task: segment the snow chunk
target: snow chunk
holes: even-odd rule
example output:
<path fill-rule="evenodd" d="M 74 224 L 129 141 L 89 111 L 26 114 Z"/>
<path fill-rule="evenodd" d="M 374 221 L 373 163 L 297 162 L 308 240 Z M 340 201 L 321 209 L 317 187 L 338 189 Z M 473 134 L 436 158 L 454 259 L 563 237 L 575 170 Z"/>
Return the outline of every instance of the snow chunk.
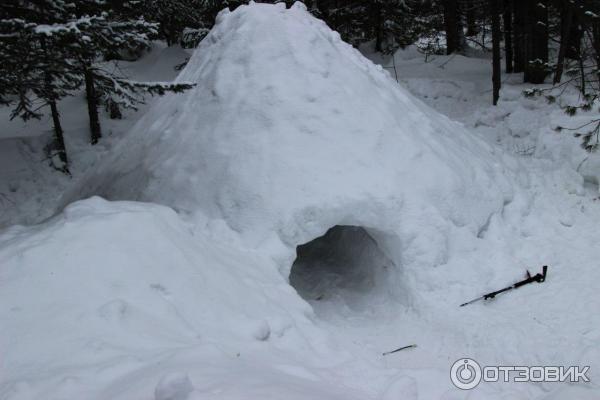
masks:
<path fill-rule="evenodd" d="M 323 343 L 326 339 L 306 316 L 309 308 L 295 293 L 270 258 L 213 241 L 202 232 L 193 230 L 172 210 L 163 206 L 131 202 L 108 202 L 97 197 L 71 204 L 61 214 L 38 226 L 10 228 L 0 233 L 0 346 L 3 350 L 0 360 L 0 393 L 15 393 L 15 400 L 22 393 L 37 393 L 24 398 L 33 399 L 59 398 L 120 399 L 142 398 L 141 392 L 153 388 L 166 372 L 185 369 L 196 382 L 193 373 L 213 368 L 225 362 L 224 371 L 217 375 L 228 378 L 229 360 L 242 351 L 246 361 L 252 358 L 248 346 L 260 340 L 263 349 L 283 342 L 294 348 L 306 348 L 308 342 Z M 184 400 L 192 387 L 183 375 L 167 375 L 156 388 L 156 399 Z M 252 367 L 272 361 L 257 359 Z M 49 375 L 36 372 L 43 368 L 54 372 Z M 102 392 L 108 388 L 115 391 L 109 395 Z"/>
<path fill-rule="evenodd" d="M 265 321 L 263 320 L 255 327 L 254 334 L 253 333 L 254 338 L 260 341 L 264 341 L 268 339 L 270 335 L 271 331 L 269 324 Z"/>
<path fill-rule="evenodd" d="M 191 392 L 193 392 L 194 388 L 188 376 L 182 373 L 171 373 L 164 376 L 159 382 L 155 390 L 155 400 L 187 400 Z"/>

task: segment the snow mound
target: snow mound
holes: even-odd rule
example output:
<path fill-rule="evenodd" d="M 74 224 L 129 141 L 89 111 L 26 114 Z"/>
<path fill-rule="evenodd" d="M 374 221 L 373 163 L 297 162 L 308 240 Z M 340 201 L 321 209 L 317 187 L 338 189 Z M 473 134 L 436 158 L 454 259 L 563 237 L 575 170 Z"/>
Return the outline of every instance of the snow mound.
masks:
<path fill-rule="evenodd" d="M 71 204 L 61 215 L 39 226 L 10 228 L 0 235 L 0 347 L 0 399 L 139 399 L 176 400 L 236 396 L 243 392 L 252 398 L 261 398 L 262 391 L 288 392 L 284 385 L 292 385 L 298 398 L 311 398 L 307 393 L 322 393 L 322 398 L 338 398 L 319 385 L 277 366 L 287 363 L 307 363 L 289 356 L 289 348 L 328 358 L 330 353 L 318 349 L 328 343 L 306 317 L 310 309 L 296 294 L 272 262 L 257 254 L 215 244 L 200 232 L 195 232 L 172 210 L 162 206 L 130 202 L 108 202 L 98 197 Z M 288 349 L 287 357 L 278 359 L 275 348 Z"/>
<path fill-rule="evenodd" d="M 196 88 L 182 95 L 164 96 L 136 126 L 114 153 L 96 172 L 86 178 L 68 200 L 97 195 L 113 200 L 141 200 L 167 205 L 176 210 L 223 221 L 253 247 L 266 246 L 290 268 L 293 246 L 312 240 L 337 224 L 365 227 L 393 256 L 430 265 L 442 264 L 448 255 L 444 245 L 450 226 L 465 228 L 475 235 L 483 229 L 493 213 L 500 211 L 511 195 L 500 164 L 492 149 L 457 124 L 433 111 L 393 82 L 382 68 L 373 64 L 298 3 L 287 10 L 284 5 L 252 4 L 218 14 L 217 24 L 199 46 L 178 80 L 197 82 Z"/>

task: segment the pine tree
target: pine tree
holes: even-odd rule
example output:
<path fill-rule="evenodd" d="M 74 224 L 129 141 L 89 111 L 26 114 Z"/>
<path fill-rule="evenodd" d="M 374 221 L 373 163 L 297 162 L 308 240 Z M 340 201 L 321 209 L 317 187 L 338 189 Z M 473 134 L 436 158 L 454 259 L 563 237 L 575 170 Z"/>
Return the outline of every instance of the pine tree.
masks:
<path fill-rule="evenodd" d="M 525 50 L 526 45 L 525 42 L 525 33 L 527 21 L 527 13 L 525 1 L 518 0 L 514 0 L 512 4 L 513 14 L 513 53 L 514 55 L 513 72 L 520 73 L 524 71 L 526 63 Z"/>
<path fill-rule="evenodd" d="M 555 102 L 557 97 L 561 96 L 569 85 L 580 91 L 580 97 L 577 102 L 564 104 L 562 106 L 568 115 L 575 115 L 581 112 L 599 111 L 598 104 L 600 100 L 600 3 L 589 0 L 571 0 L 555 3 L 556 8 L 561 13 L 556 17 L 560 42 L 555 68 L 554 87 L 548 88 L 534 88 L 527 91 L 526 95 L 539 95 L 544 94 L 550 102 Z M 581 144 L 584 149 L 590 152 L 600 149 L 600 118 L 592 117 L 588 122 L 576 127 L 557 127 L 557 131 L 564 131 L 573 132 L 575 136 L 582 140 Z"/>
<path fill-rule="evenodd" d="M 460 21 L 459 9 L 457 0 L 442 0 L 443 8 L 446 37 L 447 54 L 451 54 L 457 52 L 463 51 L 461 40 L 462 27 Z"/>
<path fill-rule="evenodd" d="M 525 58 L 524 81 L 530 83 L 539 84 L 543 83 L 548 73 L 547 63 L 549 59 L 548 44 L 548 0 L 526 0 L 527 20 L 525 30 Z"/>
<path fill-rule="evenodd" d="M 403 0 L 366 0 L 349 3 L 343 1 L 329 0 L 321 0 L 316 2 L 316 7 L 310 10 L 319 17 L 324 19 L 331 28 L 339 32 L 343 39 L 355 46 L 373 40 L 376 51 L 388 54 L 392 53 L 398 48 L 412 44 L 418 36 L 420 25 L 412 12 L 408 2 Z M 411 3 L 418 4 L 416 0 Z"/>
<path fill-rule="evenodd" d="M 513 39 L 513 2 L 516 0 L 505 0 L 504 3 L 503 18 L 504 28 L 505 50 L 505 68 L 507 73 L 512 73 L 514 66 Z"/>
<path fill-rule="evenodd" d="M 355 46 L 370 40 L 367 30 L 367 20 L 368 14 L 366 1 L 357 1 L 347 5 L 347 2 L 339 0 L 321 0 L 317 2 L 318 11 L 320 15 L 331 28 L 339 33 L 343 40 Z"/>
<path fill-rule="evenodd" d="M 416 39 L 418 35 L 418 29 L 415 25 L 415 20 L 410 8 L 404 0 L 374 0 L 370 4 L 372 19 L 371 23 L 372 31 L 371 35 L 375 37 L 375 49 L 380 52 L 390 54 L 400 47 L 405 47 L 413 43 Z"/>
<path fill-rule="evenodd" d="M 120 107 L 136 109 L 136 105 L 144 101 L 143 93 L 162 94 L 168 91 L 179 92 L 191 88 L 191 84 L 149 83 L 131 81 L 119 73 L 119 68 L 106 69 L 105 60 L 118 58 L 120 54 L 132 54 L 143 48 L 149 48 L 151 38 L 158 34 L 158 24 L 150 23 L 135 15 L 132 4 L 123 1 L 116 12 L 109 3 L 99 2 L 95 0 L 80 0 L 74 10 L 79 18 L 88 21 L 80 27 L 72 47 L 76 49 L 73 53 L 77 72 L 84 78 L 91 137 L 91 143 L 96 144 L 102 136 L 98 109 L 101 98 L 107 106 L 113 117 L 121 117 Z"/>
<path fill-rule="evenodd" d="M 117 57 L 119 53 L 133 51 L 142 47 L 148 47 L 151 36 L 157 33 L 157 26 L 140 19 L 133 18 L 131 11 L 124 8 L 125 2 L 119 3 L 121 13 L 112 13 L 108 3 L 100 0 L 82 0 L 72 4 L 61 0 L 42 0 L 32 1 L 21 0 L 0 6 L 0 52 L 3 62 L 0 66 L 0 103 L 13 106 L 11 118 L 19 117 L 25 120 L 42 117 L 44 108 L 49 108 L 53 125 L 53 140 L 47 148 L 53 167 L 69 174 L 69 165 L 58 105 L 59 100 L 72 94 L 84 84 L 86 93 L 92 145 L 102 137 L 98 110 L 100 97 L 113 106 L 113 114 L 120 113 L 119 106 L 133 108 L 144 101 L 144 93 L 163 95 L 167 92 L 180 92 L 194 86 L 186 83 L 136 82 L 105 68 L 105 59 Z"/>
<path fill-rule="evenodd" d="M 43 116 L 41 110 L 45 107 L 50 108 L 53 124 L 53 141 L 47 148 L 53 167 L 69 174 L 69 165 L 57 102 L 68 95 L 80 85 L 79 75 L 73 73 L 73 66 L 70 58 L 64 55 L 69 52 L 73 35 L 80 27 L 81 21 L 66 22 L 73 4 L 58 0 L 27 1 L 21 0 L 1 5 L 0 36 L 1 40 L 0 51 L 3 61 L 0 67 L 0 73 L 3 77 L 0 81 L 0 102 L 14 106 L 11 118 L 19 117 L 26 120 Z"/>
<path fill-rule="evenodd" d="M 149 47 L 150 37 L 157 32 L 156 24 L 150 24 L 141 19 L 136 19 L 132 14 L 131 8 L 127 1 L 123 2 L 119 5 L 120 15 L 113 11 L 109 3 L 92 0 L 79 0 L 73 11 L 78 18 L 86 20 L 75 36 L 72 46 L 74 50 L 72 56 L 75 62 L 76 72 L 82 76 L 85 84 L 86 96 L 91 137 L 91 143 L 96 144 L 102 136 L 98 109 L 101 96 L 108 96 L 108 92 L 97 84 L 100 75 L 98 62 L 102 62 L 106 59 L 118 57 L 121 52 L 134 52 L 141 48 Z"/>
<path fill-rule="evenodd" d="M 216 14 L 215 9 L 220 9 L 227 6 L 227 2 L 223 1 L 209 0 L 148 0 L 147 9 L 145 15 L 149 21 L 158 22 L 160 35 L 166 41 L 169 46 L 179 43 L 183 33 L 186 29 L 191 30 L 204 30 L 208 31 L 209 27 L 213 22 L 212 20 Z"/>

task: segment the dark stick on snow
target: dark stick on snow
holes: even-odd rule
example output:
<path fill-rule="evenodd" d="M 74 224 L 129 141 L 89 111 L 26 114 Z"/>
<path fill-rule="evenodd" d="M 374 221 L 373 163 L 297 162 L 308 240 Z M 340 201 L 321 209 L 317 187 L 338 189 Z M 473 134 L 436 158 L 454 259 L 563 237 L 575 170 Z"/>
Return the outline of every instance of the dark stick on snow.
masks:
<path fill-rule="evenodd" d="M 515 289 L 530 283 L 535 282 L 541 283 L 545 281 L 548 267 L 544 265 L 542 272 L 532 276 L 527 272 L 528 277 L 527 278 L 512 285 L 508 287 L 492 292 L 486 294 L 470 301 L 462 304 L 459 306 L 462 307 L 468 305 L 481 300 L 486 300 L 495 298 L 496 295 Z"/>
<path fill-rule="evenodd" d="M 405 346 L 394 350 L 392 351 L 386 352 L 381 355 L 385 356 L 386 355 L 395 353 L 405 349 L 412 348 L 416 348 L 417 346 L 416 344 L 412 344 L 412 345 Z"/>

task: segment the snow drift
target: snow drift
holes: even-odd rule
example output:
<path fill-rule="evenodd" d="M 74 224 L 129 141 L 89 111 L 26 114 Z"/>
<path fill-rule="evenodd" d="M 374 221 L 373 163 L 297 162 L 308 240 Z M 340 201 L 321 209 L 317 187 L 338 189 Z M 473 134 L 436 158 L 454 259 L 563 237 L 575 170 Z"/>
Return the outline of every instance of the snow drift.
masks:
<path fill-rule="evenodd" d="M 490 148 L 464 129 L 424 105 L 390 79 L 386 72 L 366 59 L 298 3 L 287 10 L 284 5 L 251 4 L 220 13 L 215 27 L 199 46 L 178 80 L 197 82 L 196 88 L 182 95 L 166 96 L 137 124 L 108 160 L 67 198 L 74 199 L 96 194 L 112 200 L 141 200 L 167 205 L 179 211 L 224 221 L 252 247 L 264 247 L 289 270 L 293 256 L 293 248 L 325 233 L 335 225 L 364 226 L 391 257 L 404 262 L 419 261 L 428 266 L 444 263 L 446 255 L 445 242 L 451 226 L 464 228 L 476 235 L 511 196 L 500 164 Z"/>
<path fill-rule="evenodd" d="M 108 202 L 98 197 L 69 205 L 62 214 L 39 226 L 10 228 L 0 235 L 0 350 L 0 399 L 152 399 L 159 400 L 263 398 L 265 394 L 286 392 L 286 398 L 309 398 L 317 392 L 321 398 L 336 398 L 336 392 L 319 383 L 319 377 L 287 364 L 303 364 L 301 352 L 318 353 L 325 359 L 331 356 L 326 349 L 331 347 L 306 318 L 310 311 L 269 260 L 261 255 L 214 242 L 182 221 L 174 211 L 162 206 L 129 202 Z M 278 347 L 292 347 L 300 350 L 299 357 L 277 357 Z M 338 389 L 339 399 L 355 397 Z"/>

